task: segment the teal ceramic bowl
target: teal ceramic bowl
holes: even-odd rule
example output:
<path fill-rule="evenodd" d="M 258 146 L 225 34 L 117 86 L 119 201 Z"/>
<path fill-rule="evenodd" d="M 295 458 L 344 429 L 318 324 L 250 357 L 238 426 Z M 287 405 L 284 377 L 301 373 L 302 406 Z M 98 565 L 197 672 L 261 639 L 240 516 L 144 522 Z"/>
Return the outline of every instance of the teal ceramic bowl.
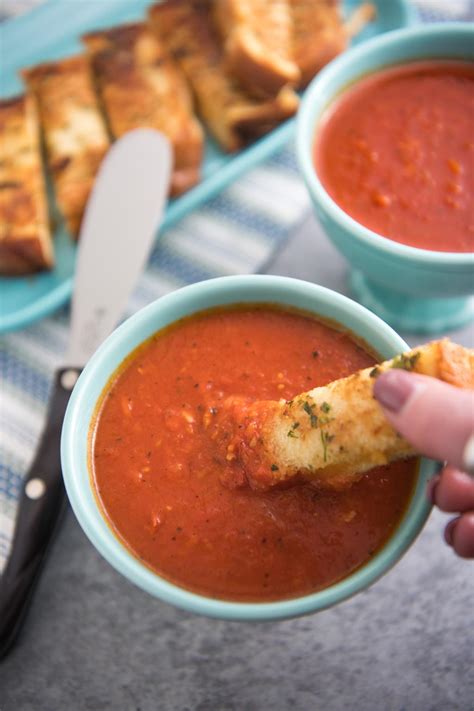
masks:
<path fill-rule="evenodd" d="M 99 552 L 120 572 L 138 586 L 160 599 L 191 612 L 233 620 L 275 620 L 316 612 L 332 606 L 366 588 L 393 566 L 409 547 L 421 529 L 431 509 L 425 495 L 426 481 L 436 470 L 436 463 L 426 460 L 422 461 L 416 486 L 409 507 L 394 534 L 384 547 L 370 562 L 342 581 L 322 591 L 299 598 L 269 603 L 245 603 L 217 600 L 190 592 L 167 581 L 149 569 L 133 556 L 112 532 L 105 519 L 94 495 L 88 464 L 90 426 L 97 403 L 113 372 L 136 347 L 162 328 L 185 316 L 216 306 L 248 302 L 257 303 L 274 303 L 306 310 L 337 322 L 363 339 L 385 358 L 392 357 L 409 346 L 387 325 L 372 313 L 349 299 L 328 289 L 301 281 L 276 276 L 235 276 L 202 282 L 179 290 L 159 299 L 129 319 L 108 338 L 89 362 L 75 386 L 64 422 L 61 450 L 64 480 L 71 505 L 84 531 Z"/>
<path fill-rule="evenodd" d="M 444 23 L 405 29 L 387 33 L 346 52 L 321 71 L 309 86 L 301 105 L 297 122 L 297 150 L 298 162 L 318 217 L 328 236 L 350 263 L 350 285 L 356 298 L 397 329 L 419 332 L 432 333 L 459 326 L 471 319 L 474 314 L 472 299 L 465 296 L 474 292 L 474 253 L 438 252 L 410 247 L 385 238 L 358 223 L 341 209 L 327 193 L 317 176 L 312 159 L 314 143 L 319 119 L 327 107 L 343 90 L 363 76 L 386 67 L 415 60 L 443 58 L 474 61 L 474 25 L 465 23 Z"/>

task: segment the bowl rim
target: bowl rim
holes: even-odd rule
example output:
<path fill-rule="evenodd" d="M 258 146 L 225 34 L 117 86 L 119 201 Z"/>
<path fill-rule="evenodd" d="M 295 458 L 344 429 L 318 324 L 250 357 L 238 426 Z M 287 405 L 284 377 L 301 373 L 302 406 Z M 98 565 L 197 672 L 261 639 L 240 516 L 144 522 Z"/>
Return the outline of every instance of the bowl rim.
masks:
<path fill-rule="evenodd" d="M 297 160 L 305 182 L 311 195 L 340 227 L 369 248 L 409 261 L 416 259 L 420 266 L 431 267 L 462 266 L 474 266 L 474 252 L 445 252 L 419 248 L 397 242 L 375 232 L 360 223 L 345 212 L 328 193 L 319 178 L 313 164 L 312 153 L 314 146 L 316 127 L 327 107 L 346 88 L 366 76 L 366 72 L 353 80 L 340 82 L 341 74 L 360 59 L 376 53 L 382 48 L 391 48 L 404 43 L 415 42 L 421 38 L 431 38 L 435 40 L 445 36 L 461 34 L 472 39 L 474 44 L 474 24 L 459 22 L 438 23 L 422 26 L 418 25 L 386 32 L 346 51 L 321 70 L 308 86 L 303 98 L 298 112 L 296 124 L 296 144 Z M 401 59 L 383 64 L 379 64 L 373 69 L 374 73 L 390 67 L 400 65 L 406 62 L 422 60 L 422 56 L 412 60 L 409 55 L 406 60 Z M 332 98 L 319 107 L 320 97 L 326 89 Z M 425 58 L 436 59 L 431 52 Z M 334 84 L 338 85 L 335 91 L 329 88 Z"/>
<path fill-rule="evenodd" d="M 374 341 L 376 336 L 385 342 L 387 350 L 400 351 L 408 347 L 399 335 L 377 316 L 349 298 L 324 287 L 292 278 L 267 275 L 220 277 L 188 286 L 161 297 L 128 319 L 107 338 L 85 367 L 72 393 L 63 425 L 61 444 L 61 457 L 65 486 L 71 505 L 82 528 L 95 547 L 112 566 L 139 587 L 164 601 L 187 611 L 221 619 L 255 621 L 286 619 L 322 610 L 343 601 L 368 587 L 389 570 L 407 550 L 420 532 L 431 510 L 431 505 L 424 494 L 426 482 L 436 469 L 436 462 L 421 460 L 417 482 L 405 515 L 385 546 L 365 565 L 338 583 L 309 595 L 273 602 L 240 602 L 217 599 L 189 591 L 164 579 L 143 564 L 121 542 L 105 519 L 94 492 L 87 462 L 80 460 L 79 451 L 88 435 L 79 424 L 80 413 L 88 411 L 87 399 L 93 394 L 94 406 L 117 365 L 107 365 L 107 377 L 100 375 L 99 369 L 111 361 L 111 356 L 121 352 L 124 344 L 128 353 L 147 338 L 150 326 L 161 312 L 177 310 L 178 314 L 167 323 L 210 307 L 197 305 L 202 298 L 216 298 L 216 307 L 220 303 L 286 303 L 301 297 L 308 298 L 308 311 L 318 314 L 316 303 L 320 308 L 336 306 L 344 315 L 346 321 L 354 322 L 354 329 L 363 322 Z M 239 289 L 250 297 L 222 301 L 222 295 L 230 295 Z M 259 295 L 270 291 L 274 298 L 263 298 Z"/>

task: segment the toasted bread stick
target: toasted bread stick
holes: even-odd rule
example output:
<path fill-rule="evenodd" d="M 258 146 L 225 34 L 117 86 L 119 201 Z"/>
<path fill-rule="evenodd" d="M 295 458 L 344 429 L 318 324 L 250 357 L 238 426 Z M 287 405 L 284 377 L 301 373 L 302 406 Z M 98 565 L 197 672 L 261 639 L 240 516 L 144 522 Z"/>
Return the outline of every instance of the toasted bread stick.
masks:
<path fill-rule="evenodd" d="M 101 115 L 92 82 L 88 60 L 82 56 L 75 56 L 64 60 L 42 64 L 22 71 L 22 76 L 38 101 L 40 118 L 45 140 L 48 166 L 52 176 L 57 202 L 72 235 L 77 238 L 84 209 L 100 163 L 109 145 L 105 124 Z"/>
<path fill-rule="evenodd" d="M 110 130 L 114 138 L 118 138 L 131 129 L 142 127 L 151 127 L 161 131 L 170 139 L 174 154 L 174 166 L 171 188 L 171 195 L 178 195 L 191 187 L 199 181 L 203 150 L 203 130 L 193 113 L 192 96 L 182 72 L 147 25 L 143 23 L 133 23 L 87 34 L 82 38 L 90 54 L 94 74 Z"/>
<path fill-rule="evenodd" d="M 347 377 L 298 395 L 291 401 L 265 401 L 250 403 L 235 398 L 228 403 L 234 422 L 234 434 L 228 446 L 227 459 L 240 459 L 250 484 L 256 488 L 264 488 L 298 477 L 308 479 L 324 487 L 341 488 L 357 480 L 361 474 L 374 467 L 416 454 L 410 444 L 394 431 L 373 395 L 373 385 L 377 376 L 390 368 L 401 368 L 433 377 L 463 388 L 474 388 L 474 350 L 468 350 L 445 339 L 416 348 L 374 367 L 367 368 Z"/>
<path fill-rule="evenodd" d="M 299 87 L 305 87 L 320 69 L 346 48 L 348 40 L 359 33 L 368 22 L 372 20 L 375 15 L 375 9 L 373 3 L 364 3 L 357 7 L 345 24 L 342 17 L 339 0 L 289 0 L 290 4 L 291 17 L 293 22 L 293 52 L 294 60 L 299 68 L 301 76 Z"/>
<path fill-rule="evenodd" d="M 35 99 L 31 96 L 22 96 L 0 101 L 0 141 L 1 149 L 0 172 L 0 275 L 15 275 L 24 274 L 52 268 L 54 259 L 49 226 L 39 138 L 39 126 Z"/>
<path fill-rule="evenodd" d="M 263 100 L 252 97 L 240 87 L 226 67 L 226 60 L 217 34 L 213 27 L 208 4 L 191 2 L 187 0 L 166 0 L 150 8 L 149 15 L 152 27 L 181 66 L 194 92 L 199 112 L 210 131 L 225 151 L 236 151 L 248 142 L 269 131 L 285 119 L 293 115 L 298 107 L 298 98 L 294 91 L 288 87 L 281 89 L 276 96 Z"/>
<path fill-rule="evenodd" d="M 374 4 L 370 2 L 364 2 L 355 9 L 344 24 L 344 29 L 346 36 L 350 39 L 356 36 L 364 29 L 367 24 L 375 19 L 377 14 L 376 8 Z"/>
<path fill-rule="evenodd" d="M 292 19 L 288 0 L 220 0 L 214 4 L 214 18 L 222 38 L 229 68 L 238 79 L 241 85 L 252 94 L 263 96 L 274 96 L 286 84 L 297 85 L 300 79 L 300 71 L 293 58 L 292 37 Z"/>

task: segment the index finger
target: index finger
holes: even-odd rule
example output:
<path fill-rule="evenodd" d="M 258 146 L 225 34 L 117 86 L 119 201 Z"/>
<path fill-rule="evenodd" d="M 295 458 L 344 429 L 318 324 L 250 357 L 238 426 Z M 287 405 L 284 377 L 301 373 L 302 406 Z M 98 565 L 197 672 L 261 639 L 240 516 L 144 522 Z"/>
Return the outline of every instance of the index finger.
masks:
<path fill-rule="evenodd" d="M 466 444 L 474 429 L 474 392 L 470 390 L 463 390 L 430 377 L 414 374 L 401 370 L 391 370 L 379 376 L 374 387 L 374 395 L 382 406 L 387 418 L 395 429 L 421 453 L 434 459 L 445 460 L 459 468 L 463 469 L 463 455 Z"/>

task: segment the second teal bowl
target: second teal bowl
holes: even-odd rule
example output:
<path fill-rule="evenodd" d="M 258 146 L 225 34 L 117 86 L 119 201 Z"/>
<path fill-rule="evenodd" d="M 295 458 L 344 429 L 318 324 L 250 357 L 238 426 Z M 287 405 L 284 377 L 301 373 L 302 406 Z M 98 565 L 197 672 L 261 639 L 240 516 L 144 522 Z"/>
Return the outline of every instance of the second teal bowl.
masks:
<path fill-rule="evenodd" d="M 327 193 L 316 173 L 313 162 L 313 148 L 319 120 L 327 106 L 346 88 L 363 76 L 388 66 L 416 60 L 435 58 L 474 60 L 474 25 L 465 23 L 445 23 L 422 27 L 417 27 L 387 33 L 348 51 L 332 62 L 314 79 L 304 96 L 297 121 L 297 151 L 298 163 L 318 217 L 328 236 L 349 262 L 351 269 L 351 287 L 357 299 L 395 327 L 404 330 L 431 333 L 459 326 L 473 317 L 472 302 L 464 297 L 474 292 L 474 254 L 437 252 L 406 246 L 379 235 L 357 222 L 341 209 Z"/>

